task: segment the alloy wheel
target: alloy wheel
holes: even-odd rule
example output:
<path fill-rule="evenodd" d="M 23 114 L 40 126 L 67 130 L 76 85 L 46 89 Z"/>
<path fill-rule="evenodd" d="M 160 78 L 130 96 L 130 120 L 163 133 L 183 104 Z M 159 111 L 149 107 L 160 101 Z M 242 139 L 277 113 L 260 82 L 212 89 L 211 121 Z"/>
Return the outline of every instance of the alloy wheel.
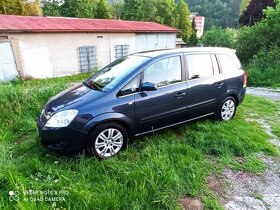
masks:
<path fill-rule="evenodd" d="M 102 158 L 107 158 L 112 156 L 118 153 L 121 149 L 123 145 L 124 141 L 123 134 L 118 129 L 114 128 L 109 128 L 105 130 L 104 130 L 101 132 L 99 134 L 96 138 L 95 143 L 95 149 L 98 155 Z"/>
<path fill-rule="evenodd" d="M 229 100 L 226 100 L 222 106 L 221 111 L 221 116 L 222 120 L 228 121 L 229 120 L 233 118 L 235 111 L 235 102 L 231 99 L 227 99 Z"/>

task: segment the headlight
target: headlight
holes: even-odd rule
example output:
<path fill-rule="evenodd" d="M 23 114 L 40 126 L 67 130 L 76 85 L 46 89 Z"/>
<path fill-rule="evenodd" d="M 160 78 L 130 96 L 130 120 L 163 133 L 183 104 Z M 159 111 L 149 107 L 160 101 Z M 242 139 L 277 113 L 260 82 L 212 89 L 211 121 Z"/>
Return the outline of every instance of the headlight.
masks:
<path fill-rule="evenodd" d="M 51 117 L 47 122 L 45 125 L 45 127 L 51 127 L 55 128 L 62 127 L 67 127 L 73 120 L 77 115 L 78 114 L 78 110 L 72 109 L 74 110 L 67 110 L 59 112 L 58 112 Z"/>

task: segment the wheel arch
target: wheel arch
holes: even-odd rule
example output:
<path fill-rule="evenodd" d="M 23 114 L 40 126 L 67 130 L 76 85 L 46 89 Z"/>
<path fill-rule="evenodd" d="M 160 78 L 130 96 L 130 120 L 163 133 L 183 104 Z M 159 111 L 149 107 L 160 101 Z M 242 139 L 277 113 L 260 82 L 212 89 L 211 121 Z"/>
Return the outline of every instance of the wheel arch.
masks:
<path fill-rule="evenodd" d="M 229 97 L 233 97 L 235 99 L 236 103 L 237 107 L 238 106 L 240 99 L 239 101 L 239 96 L 237 95 L 239 95 L 237 90 L 235 89 L 231 89 L 227 91 L 225 98 Z"/>
<path fill-rule="evenodd" d="M 130 140 L 134 137 L 135 131 L 134 123 L 131 119 L 124 115 L 119 113 L 106 113 L 95 117 L 87 123 L 83 130 L 86 133 L 90 134 L 96 127 L 101 125 L 102 124 L 108 123 L 110 122 L 119 124 L 124 127 L 128 134 Z"/>

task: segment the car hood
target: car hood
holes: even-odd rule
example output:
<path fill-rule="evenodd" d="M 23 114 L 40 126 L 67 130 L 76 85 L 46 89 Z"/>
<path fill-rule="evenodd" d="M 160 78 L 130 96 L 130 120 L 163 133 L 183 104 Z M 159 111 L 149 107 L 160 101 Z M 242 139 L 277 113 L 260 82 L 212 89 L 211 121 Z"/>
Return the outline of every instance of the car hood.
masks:
<path fill-rule="evenodd" d="M 52 112 L 56 112 L 59 110 L 67 108 L 70 109 L 78 109 L 82 104 L 91 102 L 99 98 L 104 95 L 104 92 L 91 89 L 82 84 L 76 84 L 69 88 L 50 98 L 45 108 L 47 112 L 54 113 Z"/>

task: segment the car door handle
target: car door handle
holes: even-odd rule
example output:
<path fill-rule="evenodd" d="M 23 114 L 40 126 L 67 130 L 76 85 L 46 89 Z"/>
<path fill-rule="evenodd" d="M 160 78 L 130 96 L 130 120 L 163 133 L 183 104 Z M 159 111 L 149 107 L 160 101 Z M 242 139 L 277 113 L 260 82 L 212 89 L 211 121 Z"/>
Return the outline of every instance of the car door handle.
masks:
<path fill-rule="evenodd" d="M 186 95 L 186 93 L 182 92 L 180 92 L 174 95 L 177 99 L 178 98 L 182 97 Z"/>
<path fill-rule="evenodd" d="M 216 87 L 219 88 L 225 84 L 222 82 L 218 82 L 217 84 L 216 82 Z"/>

